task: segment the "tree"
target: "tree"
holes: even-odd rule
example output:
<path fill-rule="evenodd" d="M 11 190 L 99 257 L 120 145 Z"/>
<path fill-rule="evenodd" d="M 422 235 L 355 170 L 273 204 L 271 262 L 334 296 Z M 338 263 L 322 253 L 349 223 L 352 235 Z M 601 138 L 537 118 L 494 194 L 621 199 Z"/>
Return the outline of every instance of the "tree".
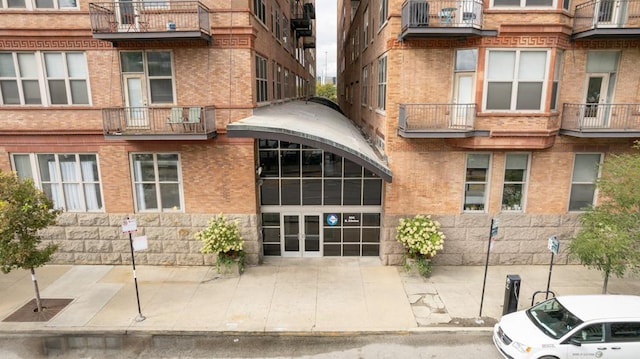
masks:
<path fill-rule="evenodd" d="M 15 269 L 30 269 L 34 286 L 38 313 L 43 310 L 34 269 L 47 263 L 52 255 L 57 249 L 57 245 L 53 244 L 42 245 L 38 231 L 54 224 L 60 211 L 54 209 L 52 200 L 47 197 L 43 192 L 35 187 L 31 179 L 23 180 L 13 173 L 7 173 L 0 171 L 0 270 L 6 274 Z"/>
<path fill-rule="evenodd" d="M 640 193 L 637 189 L 640 185 L 640 155 L 635 152 L 630 154 L 612 155 L 603 163 L 601 178 L 597 181 L 597 186 L 603 199 L 598 206 L 589 208 L 582 214 L 580 219 L 582 226 L 569 245 L 569 252 L 573 255 L 577 256 L 583 265 L 603 272 L 604 281 L 602 293 L 606 293 L 609 277 L 613 274 L 621 278 L 629 271 L 640 272 Z M 637 141 L 634 149 L 640 149 Z"/>
<path fill-rule="evenodd" d="M 316 94 L 319 96 L 325 97 L 335 102 L 337 101 L 336 91 L 336 87 L 332 84 L 329 83 L 322 85 L 320 83 L 316 83 Z"/>

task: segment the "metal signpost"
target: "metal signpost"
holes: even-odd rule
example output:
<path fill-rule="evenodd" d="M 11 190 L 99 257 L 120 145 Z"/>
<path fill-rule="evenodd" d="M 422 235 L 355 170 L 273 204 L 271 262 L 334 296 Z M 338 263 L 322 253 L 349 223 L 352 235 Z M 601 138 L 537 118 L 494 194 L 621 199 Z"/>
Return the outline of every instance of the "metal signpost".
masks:
<path fill-rule="evenodd" d="M 122 225 L 122 233 L 128 233 L 131 251 L 131 257 L 133 269 L 133 273 L 136 295 L 138 312 L 138 316 L 135 320 L 139 322 L 147 319 L 142 315 L 141 311 L 138 288 L 136 271 L 134 253 L 134 246 L 133 242 L 132 233 L 137 231 L 137 223 L 135 219 L 131 219 L 127 218 Z"/>
<path fill-rule="evenodd" d="M 551 259 L 550 263 L 548 281 L 546 291 L 545 299 L 548 299 L 548 295 L 550 291 L 549 291 L 553 265 L 554 255 L 557 255 L 559 251 L 559 241 L 555 235 L 548 238 L 548 248 L 551 252 Z"/>
<path fill-rule="evenodd" d="M 493 242 L 498 233 L 498 218 L 492 218 L 491 222 L 491 226 L 490 233 L 487 250 L 484 275 L 482 292 L 480 304 L 479 317 L 476 321 L 478 324 L 482 324 L 484 321 L 480 318 L 482 318 L 482 314 L 483 302 L 485 291 L 487 274 L 490 254 L 493 244 Z"/>

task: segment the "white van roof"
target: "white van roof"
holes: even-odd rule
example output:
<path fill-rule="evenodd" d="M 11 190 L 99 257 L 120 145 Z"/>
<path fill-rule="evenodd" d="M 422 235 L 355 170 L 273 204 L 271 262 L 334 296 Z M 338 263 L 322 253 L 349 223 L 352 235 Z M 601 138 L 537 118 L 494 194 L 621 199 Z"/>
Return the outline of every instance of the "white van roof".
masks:
<path fill-rule="evenodd" d="M 556 298 L 564 307 L 583 321 L 589 321 L 599 319 L 612 319 L 616 318 L 623 319 L 635 319 L 640 321 L 640 296 L 626 295 L 571 295 L 567 296 L 559 296 Z"/>

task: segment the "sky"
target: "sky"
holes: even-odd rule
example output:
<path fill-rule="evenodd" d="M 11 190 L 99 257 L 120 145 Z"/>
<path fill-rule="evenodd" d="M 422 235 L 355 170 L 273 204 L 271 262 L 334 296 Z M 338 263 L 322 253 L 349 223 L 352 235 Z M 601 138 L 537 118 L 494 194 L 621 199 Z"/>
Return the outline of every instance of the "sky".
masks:
<path fill-rule="evenodd" d="M 337 56 L 337 39 L 336 35 L 337 29 L 337 0 L 315 0 L 315 6 L 316 18 L 315 22 L 316 30 L 316 70 L 317 76 L 335 77 L 337 72 L 336 60 Z"/>

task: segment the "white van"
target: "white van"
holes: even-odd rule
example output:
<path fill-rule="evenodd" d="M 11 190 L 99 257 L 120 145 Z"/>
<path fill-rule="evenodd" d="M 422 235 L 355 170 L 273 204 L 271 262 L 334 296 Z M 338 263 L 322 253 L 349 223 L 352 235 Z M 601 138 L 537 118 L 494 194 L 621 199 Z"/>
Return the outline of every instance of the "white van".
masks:
<path fill-rule="evenodd" d="M 506 359 L 567 359 L 571 358 L 634 359 L 640 358 L 640 296 L 622 295 L 575 295 L 573 296 L 560 296 L 547 300 L 528 309 L 504 315 L 494 328 L 493 341 L 500 352 Z"/>

